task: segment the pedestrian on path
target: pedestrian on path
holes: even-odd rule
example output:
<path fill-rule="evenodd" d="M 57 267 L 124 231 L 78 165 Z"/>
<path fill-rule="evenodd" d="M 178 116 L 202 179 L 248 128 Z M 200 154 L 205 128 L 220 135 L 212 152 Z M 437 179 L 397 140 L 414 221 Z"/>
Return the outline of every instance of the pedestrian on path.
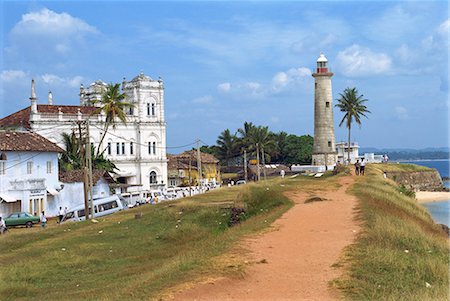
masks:
<path fill-rule="evenodd" d="M 1 216 L 0 219 L 0 234 L 2 234 L 7 230 L 5 220 L 4 222 L 4 218 L 3 220 Z"/>
<path fill-rule="evenodd" d="M 46 227 L 47 219 L 45 215 L 45 213 L 46 212 L 42 211 L 40 221 L 41 219 L 41 227 L 44 228 Z"/>
<path fill-rule="evenodd" d="M 366 163 L 364 162 L 364 158 L 363 158 L 360 165 L 360 173 L 361 175 L 365 175 L 365 165 Z"/>
<path fill-rule="evenodd" d="M 63 219 L 64 215 L 64 209 L 63 211 L 62 207 L 59 208 L 58 223 L 61 223 Z"/>
<path fill-rule="evenodd" d="M 360 166 L 361 166 L 358 158 L 354 165 L 355 167 L 355 175 L 356 175 L 358 176 L 360 172 Z"/>

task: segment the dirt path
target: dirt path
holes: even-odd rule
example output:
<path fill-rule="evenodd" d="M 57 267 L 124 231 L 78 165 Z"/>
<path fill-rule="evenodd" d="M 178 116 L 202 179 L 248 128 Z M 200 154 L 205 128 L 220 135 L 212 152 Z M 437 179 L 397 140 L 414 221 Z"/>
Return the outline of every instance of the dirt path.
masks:
<path fill-rule="evenodd" d="M 293 192 L 286 195 L 297 204 L 273 224 L 274 231 L 267 232 L 253 239 L 248 239 L 248 247 L 252 253 L 254 260 L 258 262 L 265 259 L 266 264 L 255 264 L 247 267 L 244 279 L 230 279 L 226 278 L 200 285 L 176 295 L 174 300 L 308 300 L 335 300 L 340 298 L 336 292 L 329 289 L 328 282 L 334 279 L 340 275 L 340 270 L 331 267 L 339 258 L 344 247 L 352 243 L 359 228 L 353 218 L 354 209 L 357 200 L 344 192 L 354 181 L 353 177 L 347 176 L 338 181 L 342 185 L 338 190 L 321 192 L 316 195 L 328 200 L 304 204 L 307 194 Z"/>

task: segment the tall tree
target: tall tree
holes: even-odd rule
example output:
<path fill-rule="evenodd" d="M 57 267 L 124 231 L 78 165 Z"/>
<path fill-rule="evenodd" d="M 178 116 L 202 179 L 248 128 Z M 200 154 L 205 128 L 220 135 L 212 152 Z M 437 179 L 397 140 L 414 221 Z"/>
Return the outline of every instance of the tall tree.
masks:
<path fill-rule="evenodd" d="M 250 151 L 256 151 L 256 144 L 258 144 L 258 148 L 264 150 L 264 155 L 267 162 L 271 161 L 270 160 L 270 155 L 267 159 L 266 154 L 270 153 L 276 148 L 276 144 L 273 138 L 272 134 L 269 130 L 267 126 L 256 126 L 258 127 L 253 127 L 250 131 L 248 140 L 249 146 Z"/>
<path fill-rule="evenodd" d="M 244 124 L 243 128 L 239 128 L 237 131 L 240 136 L 242 147 L 248 151 L 250 151 L 250 136 L 252 135 L 252 131 L 257 127 L 251 122 L 244 122 Z"/>
<path fill-rule="evenodd" d="M 270 154 L 273 159 L 271 160 L 274 162 L 281 163 L 285 163 L 286 156 L 286 152 L 287 140 L 288 135 L 286 132 L 282 131 L 278 133 L 272 133 L 271 136 L 272 138 L 275 142 L 276 146 Z"/>
<path fill-rule="evenodd" d="M 345 124 L 348 129 L 348 145 L 349 149 L 348 154 L 348 162 L 350 162 L 350 157 L 351 127 L 354 120 L 361 127 L 361 116 L 368 118 L 366 113 L 371 113 L 364 104 L 368 100 L 363 98 L 363 95 L 358 95 L 358 92 L 356 88 L 351 88 L 347 87 L 340 95 L 340 98 L 337 99 L 338 102 L 335 106 L 339 108 L 344 115 L 339 125 L 340 126 L 345 123 Z"/>
<path fill-rule="evenodd" d="M 83 158 L 81 152 L 81 145 L 77 136 L 73 133 L 70 134 L 64 133 L 62 134 L 65 146 L 65 151 L 63 152 L 59 161 L 59 164 L 62 170 L 66 171 L 70 171 L 80 169 L 83 167 Z M 104 158 L 103 153 L 98 154 L 100 155 L 95 155 L 95 147 L 91 144 L 91 155 L 92 165 L 94 169 L 98 169 L 114 173 L 117 168 L 109 159 Z"/>
<path fill-rule="evenodd" d="M 94 100 L 94 104 L 100 103 L 98 104 L 102 105 L 92 113 L 94 114 L 98 114 L 103 111 L 106 117 L 102 135 L 97 150 L 96 156 L 98 157 L 100 153 L 102 143 L 105 137 L 110 126 L 114 129 L 116 128 L 118 119 L 122 123 L 126 125 L 126 114 L 125 110 L 134 106 L 134 105 L 128 102 L 124 101 L 125 97 L 125 94 L 120 92 L 120 84 L 116 83 L 116 84 L 109 83 L 105 91 L 103 92 L 101 100 L 95 101 Z"/>
<path fill-rule="evenodd" d="M 80 145 L 79 140 L 73 132 L 71 134 L 63 133 L 62 135 L 65 147 L 65 151 L 62 153 L 60 161 L 60 166 L 64 171 L 69 171 L 81 168 L 83 162 L 80 153 Z"/>
<path fill-rule="evenodd" d="M 219 136 L 217 140 L 218 147 L 217 150 L 217 155 L 228 163 L 229 160 L 239 154 L 239 140 L 235 134 L 231 134 L 230 130 L 226 128 Z"/>

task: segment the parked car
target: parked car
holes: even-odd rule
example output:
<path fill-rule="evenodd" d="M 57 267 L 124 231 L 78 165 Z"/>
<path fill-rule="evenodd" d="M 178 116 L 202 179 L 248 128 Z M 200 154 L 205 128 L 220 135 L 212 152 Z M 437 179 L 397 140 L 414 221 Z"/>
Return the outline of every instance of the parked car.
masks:
<path fill-rule="evenodd" d="M 9 216 L 4 219 L 7 227 L 16 226 L 21 226 L 32 227 L 34 223 L 35 224 L 39 223 L 40 219 L 39 217 L 30 214 L 26 212 L 16 212 L 9 215 Z"/>

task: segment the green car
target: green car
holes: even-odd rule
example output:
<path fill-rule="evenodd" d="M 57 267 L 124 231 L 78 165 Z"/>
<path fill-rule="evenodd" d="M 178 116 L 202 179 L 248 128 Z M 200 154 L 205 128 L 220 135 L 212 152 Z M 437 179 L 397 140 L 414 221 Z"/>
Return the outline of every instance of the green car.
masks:
<path fill-rule="evenodd" d="M 7 227 L 12 226 L 17 226 L 24 225 L 27 227 L 32 227 L 34 223 L 35 224 L 39 223 L 40 219 L 41 218 L 37 217 L 25 212 L 16 212 L 9 215 L 9 216 L 4 219 Z"/>

